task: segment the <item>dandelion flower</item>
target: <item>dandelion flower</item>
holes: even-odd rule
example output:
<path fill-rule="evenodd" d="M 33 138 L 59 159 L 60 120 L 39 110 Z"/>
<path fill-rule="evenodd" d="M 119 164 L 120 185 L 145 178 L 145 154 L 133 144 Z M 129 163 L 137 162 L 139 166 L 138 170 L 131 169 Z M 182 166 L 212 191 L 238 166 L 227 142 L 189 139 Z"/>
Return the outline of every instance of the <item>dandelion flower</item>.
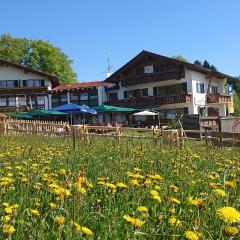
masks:
<path fill-rule="evenodd" d="M 128 222 L 135 228 L 140 228 L 145 222 L 135 218 L 131 217 L 128 215 L 124 215 L 123 218 Z"/>
<path fill-rule="evenodd" d="M 225 207 L 221 208 L 217 210 L 217 214 L 221 220 L 222 220 L 226 223 L 230 224 L 233 223 L 240 222 L 240 212 L 235 209 L 236 208 L 230 207 Z"/>
<path fill-rule="evenodd" d="M 3 233 L 7 235 L 11 235 L 14 231 L 15 233 L 15 229 L 14 226 L 8 224 L 4 224 L 2 228 Z"/>
<path fill-rule="evenodd" d="M 65 218 L 64 217 L 60 215 L 61 216 L 56 216 L 54 220 L 56 224 L 61 225 L 64 223 Z"/>
<path fill-rule="evenodd" d="M 170 217 L 168 221 L 170 225 L 171 225 L 175 227 L 181 227 L 182 226 L 182 222 L 178 219 L 173 216 L 171 217 Z"/>
<path fill-rule="evenodd" d="M 228 226 L 227 225 L 224 229 L 224 233 L 229 237 L 235 236 L 238 232 L 238 229 L 234 227 Z"/>
<path fill-rule="evenodd" d="M 144 206 L 140 206 L 136 209 L 138 209 L 138 211 L 143 212 L 148 212 L 148 208 Z"/>
<path fill-rule="evenodd" d="M 186 238 L 186 239 L 191 240 L 199 240 L 201 235 L 197 232 L 194 232 L 189 230 L 184 233 L 184 234 Z"/>
<path fill-rule="evenodd" d="M 226 197 L 227 195 L 224 190 L 220 189 L 216 188 L 218 189 L 215 189 L 214 191 L 218 196 L 222 197 Z"/>
<path fill-rule="evenodd" d="M 171 204 L 180 204 L 181 203 L 178 199 L 171 197 L 170 196 L 169 201 Z"/>
<path fill-rule="evenodd" d="M 81 229 L 84 234 L 88 236 L 93 236 L 94 234 L 93 233 L 90 229 L 86 227 L 82 227 L 82 229 Z"/>
<path fill-rule="evenodd" d="M 29 211 L 33 214 L 31 215 L 37 216 L 41 215 L 40 214 L 38 210 L 36 209 L 32 209 Z"/>

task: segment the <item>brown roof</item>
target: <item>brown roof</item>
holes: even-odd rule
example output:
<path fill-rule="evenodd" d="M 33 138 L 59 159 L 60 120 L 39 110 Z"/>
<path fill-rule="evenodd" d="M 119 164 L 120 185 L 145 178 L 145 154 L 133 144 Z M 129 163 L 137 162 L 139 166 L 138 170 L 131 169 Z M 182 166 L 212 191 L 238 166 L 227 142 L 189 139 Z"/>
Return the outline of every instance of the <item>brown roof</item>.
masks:
<path fill-rule="evenodd" d="M 211 70 L 194 64 L 182 61 L 172 58 L 157 54 L 147 51 L 144 50 L 141 52 L 136 56 L 120 68 L 104 81 L 110 82 L 114 79 L 113 78 L 123 71 L 125 71 L 137 65 L 138 61 L 143 57 L 146 56 L 150 56 L 164 60 L 165 60 L 179 64 L 183 65 L 184 66 L 188 69 L 198 72 L 210 75 L 214 77 L 224 78 L 231 79 L 235 79 L 234 77 L 224 74 L 220 72 Z"/>
<path fill-rule="evenodd" d="M 100 86 L 110 86 L 113 84 L 103 81 L 94 81 L 92 82 L 85 82 L 70 84 L 64 85 L 60 85 L 52 89 L 52 91 L 56 91 L 67 90 L 75 89 L 88 88 Z"/>
<path fill-rule="evenodd" d="M 34 73 L 47 78 L 50 80 L 53 86 L 54 87 L 59 85 L 58 77 L 51 75 L 47 73 L 42 72 L 37 70 L 32 69 L 23 65 L 17 64 L 6 60 L 0 59 L 0 64 L 3 65 L 12 66 L 12 67 L 20 69 L 24 71 Z"/>

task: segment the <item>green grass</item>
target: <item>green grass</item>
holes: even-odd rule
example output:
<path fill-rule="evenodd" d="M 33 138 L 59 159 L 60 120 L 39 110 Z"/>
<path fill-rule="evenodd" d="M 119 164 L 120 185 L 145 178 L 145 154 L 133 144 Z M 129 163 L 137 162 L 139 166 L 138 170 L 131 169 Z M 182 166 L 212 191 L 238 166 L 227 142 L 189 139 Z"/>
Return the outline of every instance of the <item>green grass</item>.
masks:
<path fill-rule="evenodd" d="M 84 141 L 78 141 L 74 150 L 70 139 L 66 138 L 34 137 L 29 136 L 9 137 L 0 137 L 0 203 L 19 204 L 15 212 L 7 215 L 4 211 L 4 207 L 0 205 L 0 212 L 1 216 L 9 215 L 12 219 L 7 223 L 1 220 L 1 227 L 5 224 L 13 225 L 16 231 L 8 236 L 0 230 L 0 238 L 19 239 L 33 239 L 82 239 L 86 237 L 96 239 L 185 239 L 184 234 L 186 230 L 196 230 L 202 234 L 202 239 L 229 239 L 222 229 L 225 225 L 216 214 L 217 209 L 226 206 L 231 206 L 240 209 L 239 172 L 239 149 L 204 148 L 204 143 L 188 142 L 186 147 L 182 150 L 166 148 L 148 141 L 127 139 L 116 145 L 113 138 L 97 137 L 90 137 Z M 87 237 L 82 231 L 78 231 L 72 226 L 71 220 L 92 230 L 95 235 Z M 141 227 L 136 229 L 122 217 L 128 215 L 145 222 Z M 191 205 L 187 199 L 190 196 L 201 199 L 204 203 L 199 207 Z M 154 200 L 149 192 L 156 188 L 161 198 L 161 202 Z M 57 197 L 56 192 L 50 191 L 52 184 L 61 187 L 62 191 Z M 225 190 L 226 196 L 222 198 L 214 192 L 217 188 Z M 182 222 L 178 226 L 168 223 L 173 216 Z M 56 216 L 64 216 L 64 222 L 61 226 L 54 221 Z M 148 210 L 148 215 L 136 210 L 140 206 L 146 206 Z M 223 183 L 228 180 L 237 184 L 232 188 L 228 188 Z M 121 181 L 129 187 L 122 190 L 115 185 Z M 31 209 L 38 209 L 40 216 L 35 216 L 31 214 Z M 181 204 L 175 204 L 170 201 L 171 197 L 178 199 Z M 132 186 L 132 180 L 137 180 L 140 186 Z M 6 185 L 3 176 L 11 179 Z M 58 206 L 54 209 L 50 207 L 50 202 Z M 163 179 L 151 179 L 159 175 Z M 78 181 L 79 177 L 84 178 L 83 182 Z M 66 197 L 66 189 L 71 194 Z M 240 239 L 238 234 L 234 239 Z M 36 189 L 40 184 L 40 188 Z"/>

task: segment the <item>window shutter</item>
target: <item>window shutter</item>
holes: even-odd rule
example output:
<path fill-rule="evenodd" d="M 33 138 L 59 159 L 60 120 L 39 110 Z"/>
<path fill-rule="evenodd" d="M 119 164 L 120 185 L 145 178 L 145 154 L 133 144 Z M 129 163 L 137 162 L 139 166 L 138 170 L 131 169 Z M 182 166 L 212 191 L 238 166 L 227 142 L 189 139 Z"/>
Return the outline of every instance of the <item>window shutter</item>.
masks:
<path fill-rule="evenodd" d="M 157 91 L 158 92 L 157 88 L 158 89 L 157 87 L 153 87 L 153 95 L 156 96 L 158 95 Z"/>
<path fill-rule="evenodd" d="M 45 80 L 42 79 L 41 82 L 41 87 L 44 87 L 45 85 Z"/>
<path fill-rule="evenodd" d="M 182 83 L 182 91 L 185 92 L 187 91 L 187 83 Z"/>
<path fill-rule="evenodd" d="M 18 87 L 19 83 L 18 80 L 14 80 L 14 87 Z"/>
<path fill-rule="evenodd" d="M 27 86 L 27 81 L 26 80 L 22 80 L 22 86 L 25 87 Z"/>

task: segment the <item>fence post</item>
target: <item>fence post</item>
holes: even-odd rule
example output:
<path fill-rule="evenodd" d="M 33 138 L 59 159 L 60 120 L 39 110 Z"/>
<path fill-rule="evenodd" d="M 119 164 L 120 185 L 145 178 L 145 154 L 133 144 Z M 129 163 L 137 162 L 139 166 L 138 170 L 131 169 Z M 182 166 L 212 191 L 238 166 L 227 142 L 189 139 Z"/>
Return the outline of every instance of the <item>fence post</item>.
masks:
<path fill-rule="evenodd" d="M 74 150 L 76 147 L 76 133 L 75 129 L 76 131 L 75 127 L 72 127 L 72 134 L 73 146 Z"/>
<path fill-rule="evenodd" d="M 153 127 L 152 131 L 153 129 L 153 142 L 156 143 L 157 143 L 157 139 L 158 141 L 157 136 L 157 132 L 155 127 Z"/>
<path fill-rule="evenodd" d="M 115 131 L 116 143 L 119 144 L 120 142 L 120 128 L 118 124 L 117 123 L 115 127 Z"/>

